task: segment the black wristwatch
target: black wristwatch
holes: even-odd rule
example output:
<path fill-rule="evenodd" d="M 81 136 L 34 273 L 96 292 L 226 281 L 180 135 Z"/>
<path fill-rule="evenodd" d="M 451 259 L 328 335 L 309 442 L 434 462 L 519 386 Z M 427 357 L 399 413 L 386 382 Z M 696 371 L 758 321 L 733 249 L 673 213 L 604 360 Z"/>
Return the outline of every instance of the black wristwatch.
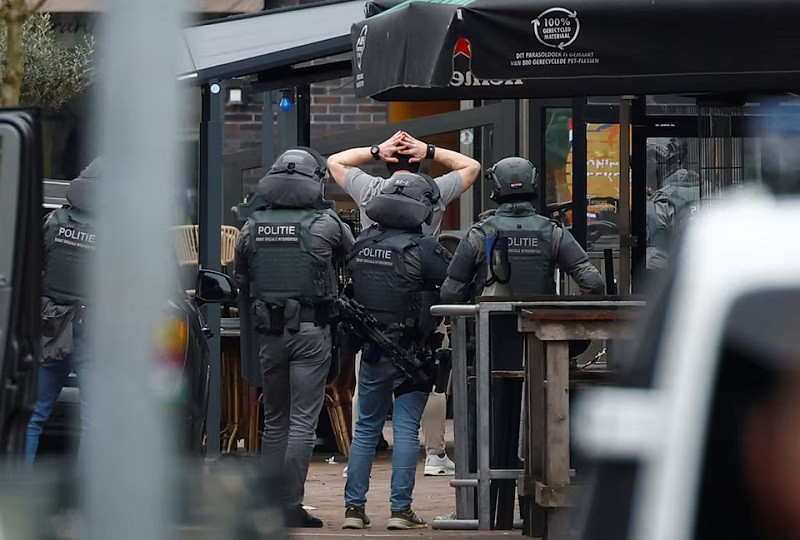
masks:
<path fill-rule="evenodd" d="M 428 159 L 433 159 L 435 152 L 436 148 L 434 144 L 427 144 L 427 150 L 425 158 Z"/>
<path fill-rule="evenodd" d="M 380 148 L 378 145 L 374 145 L 370 147 L 370 152 L 374 160 L 381 160 L 380 152 Z"/>

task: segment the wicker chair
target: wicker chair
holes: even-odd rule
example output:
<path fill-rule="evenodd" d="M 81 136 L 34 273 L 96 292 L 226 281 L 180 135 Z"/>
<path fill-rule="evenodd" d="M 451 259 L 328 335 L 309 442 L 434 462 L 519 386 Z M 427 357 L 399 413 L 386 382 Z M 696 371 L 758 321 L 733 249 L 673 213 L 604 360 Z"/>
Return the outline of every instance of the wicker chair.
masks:
<path fill-rule="evenodd" d="M 174 242 L 180 265 L 197 265 L 199 261 L 199 227 L 196 225 L 185 225 L 172 228 L 175 233 Z M 224 268 L 234 262 L 235 248 L 240 232 L 238 228 L 231 226 L 221 226 L 221 264 Z"/>

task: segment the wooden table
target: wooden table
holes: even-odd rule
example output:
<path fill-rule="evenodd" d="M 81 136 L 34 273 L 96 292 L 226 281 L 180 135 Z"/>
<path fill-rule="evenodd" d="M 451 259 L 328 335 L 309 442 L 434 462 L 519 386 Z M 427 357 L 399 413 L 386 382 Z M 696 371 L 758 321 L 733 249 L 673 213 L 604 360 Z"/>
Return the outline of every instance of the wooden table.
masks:
<path fill-rule="evenodd" d="M 570 340 L 588 340 L 631 339 L 635 328 L 632 323 L 639 315 L 645 303 L 640 301 L 583 301 L 577 297 L 572 301 L 539 302 L 517 306 L 518 330 L 526 335 L 526 388 L 525 473 L 519 482 L 519 493 L 526 499 L 531 535 L 547 539 L 565 539 L 571 537 L 568 509 L 574 500 L 574 486 L 570 485 L 569 411 L 570 361 L 568 348 Z"/>

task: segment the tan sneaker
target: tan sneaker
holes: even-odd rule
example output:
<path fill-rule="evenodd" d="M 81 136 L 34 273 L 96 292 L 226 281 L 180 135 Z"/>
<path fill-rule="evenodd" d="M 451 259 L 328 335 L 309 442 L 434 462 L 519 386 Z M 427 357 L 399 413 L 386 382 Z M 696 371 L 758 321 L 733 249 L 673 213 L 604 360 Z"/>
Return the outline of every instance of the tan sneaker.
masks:
<path fill-rule="evenodd" d="M 363 508 L 352 506 L 346 508 L 344 524 L 343 525 L 343 529 L 366 529 L 370 528 L 370 521 Z"/>
<path fill-rule="evenodd" d="M 388 522 L 388 530 L 403 530 L 428 528 L 428 524 L 421 518 L 416 515 L 410 507 L 400 511 L 392 511 L 391 516 Z"/>

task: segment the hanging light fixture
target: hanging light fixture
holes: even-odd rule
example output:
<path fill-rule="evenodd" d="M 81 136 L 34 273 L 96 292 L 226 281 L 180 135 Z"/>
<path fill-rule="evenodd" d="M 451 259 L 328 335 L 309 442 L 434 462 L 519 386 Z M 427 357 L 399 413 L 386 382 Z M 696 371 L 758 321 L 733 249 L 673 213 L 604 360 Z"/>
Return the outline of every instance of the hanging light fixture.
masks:
<path fill-rule="evenodd" d="M 289 92 L 285 91 L 283 96 L 281 100 L 280 101 L 279 106 L 282 111 L 287 111 L 291 110 L 292 104 L 291 100 L 289 97 Z"/>

